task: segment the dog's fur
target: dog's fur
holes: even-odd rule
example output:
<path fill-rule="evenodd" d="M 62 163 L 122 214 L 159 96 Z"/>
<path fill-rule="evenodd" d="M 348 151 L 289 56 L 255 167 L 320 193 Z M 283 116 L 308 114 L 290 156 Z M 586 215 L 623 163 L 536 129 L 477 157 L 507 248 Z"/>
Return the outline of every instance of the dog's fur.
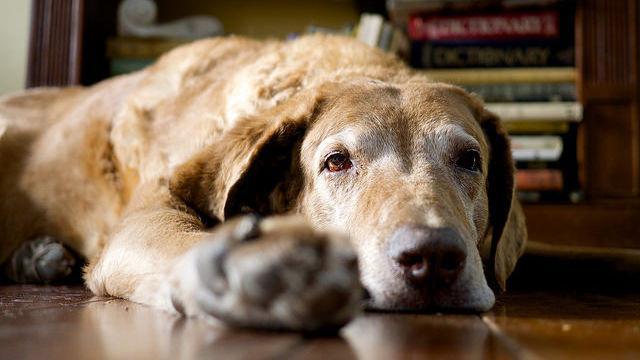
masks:
<path fill-rule="evenodd" d="M 204 40 L 173 50 L 148 69 L 85 88 L 37 89 L 4 97 L 0 103 L 0 215 L 0 260 L 5 261 L 21 243 L 38 236 L 54 236 L 90 260 L 85 274 L 86 284 L 95 294 L 116 296 L 191 315 L 212 315 L 232 324 L 309 329 L 346 322 L 360 306 L 360 280 L 371 295 L 369 307 L 384 309 L 412 309 L 437 308 L 487 310 L 495 303 L 489 284 L 501 289 L 523 250 L 526 237 L 522 212 L 514 197 L 513 168 L 508 140 L 498 119 L 484 109 L 480 100 L 453 86 L 432 82 L 408 68 L 394 57 L 345 37 L 311 36 L 288 42 L 261 42 L 235 37 Z M 462 272 L 451 286 L 419 291 L 407 286 L 387 254 L 392 233 L 406 224 L 452 229 L 464 242 L 467 255 Z M 349 152 L 353 167 L 333 174 L 323 168 L 327 154 L 337 149 Z M 481 154 L 481 168 L 475 173 L 456 167 L 456 157 L 470 147 Z M 268 216 L 262 221 L 252 216 L 224 221 L 245 212 Z M 354 262 L 352 247 L 360 264 Z"/>

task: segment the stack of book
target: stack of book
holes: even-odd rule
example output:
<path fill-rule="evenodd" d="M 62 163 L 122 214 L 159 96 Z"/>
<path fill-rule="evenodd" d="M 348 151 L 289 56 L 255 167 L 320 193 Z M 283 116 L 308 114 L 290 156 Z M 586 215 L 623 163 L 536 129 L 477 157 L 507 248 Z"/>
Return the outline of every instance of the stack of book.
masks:
<path fill-rule="evenodd" d="M 526 7 L 490 8 L 484 10 L 474 7 L 472 11 L 444 9 L 410 14 L 406 22 L 407 32 L 411 42 L 411 66 L 424 69 L 433 80 L 458 84 L 483 98 L 488 109 L 500 116 L 510 132 L 514 158 L 517 164 L 516 180 L 521 199 L 528 201 L 555 200 L 579 201 L 581 197 L 576 150 L 577 127 L 582 118 L 582 107 L 577 98 L 576 87 L 577 75 L 574 58 L 574 10 L 569 2 L 529 1 Z"/>

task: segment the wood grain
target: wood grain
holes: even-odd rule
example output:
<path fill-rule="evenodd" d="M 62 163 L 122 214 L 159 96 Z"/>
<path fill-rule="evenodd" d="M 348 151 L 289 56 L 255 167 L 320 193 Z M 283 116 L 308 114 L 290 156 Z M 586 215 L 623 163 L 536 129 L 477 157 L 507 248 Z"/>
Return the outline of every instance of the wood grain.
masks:
<path fill-rule="evenodd" d="M 638 87 L 638 30 L 638 0 L 605 1 L 583 0 L 578 2 L 578 15 L 576 23 L 578 66 L 581 74 L 580 88 L 581 100 L 584 106 L 583 141 L 580 147 L 586 192 L 590 199 L 615 198 L 637 198 L 640 194 L 640 143 Z"/>

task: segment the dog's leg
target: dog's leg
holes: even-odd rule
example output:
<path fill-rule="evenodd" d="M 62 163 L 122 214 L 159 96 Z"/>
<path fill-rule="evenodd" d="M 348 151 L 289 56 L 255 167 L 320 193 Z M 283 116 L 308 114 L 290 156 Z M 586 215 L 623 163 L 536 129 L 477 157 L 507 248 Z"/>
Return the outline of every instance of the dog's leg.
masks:
<path fill-rule="evenodd" d="M 360 308 L 361 290 L 355 257 L 346 241 L 338 236 L 314 232 L 300 217 L 276 217 L 259 221 L 253 217 L 245 217 L 229 221 L 217 227 L 210 233 L 204 231 L 202 225 L 196 216 L 169 206 L 170 201 L 164 201 L 162 205 L 155 205 L 130 214 L 87 275 L 87 284 L 97 294 L 117 296 L 192 316 L 213 316 L 228 324 L 248 327 L 311 330 L 339 326 L 348 321 Z"/>
<path fill-rule="evenodd" d="M 233 220 L 220 226 L 210 237 L 187 253 L 176 266 L 172 275 L 174 287 L 174 304 L 186 314 L 211 314 L 229 324 L 248 327 L 277 328 L 304 330 L 313 330 L 344 325 L 359 309 L 362 295 L 359 280 L 356 258 L 346 240 L 336 235 L 318 233 L 312 230 L 301 217 L 294 216 L 274 217 L 259 221 L 254 217 L 248 216 Z"/>

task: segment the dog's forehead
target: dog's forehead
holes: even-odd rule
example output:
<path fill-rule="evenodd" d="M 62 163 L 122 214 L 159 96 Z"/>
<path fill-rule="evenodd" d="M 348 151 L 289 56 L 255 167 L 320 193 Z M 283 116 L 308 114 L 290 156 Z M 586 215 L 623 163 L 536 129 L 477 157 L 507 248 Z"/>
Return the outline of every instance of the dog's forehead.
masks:
<path fill-rule="evenodd" d="M 326 129 L 325 134 L 341 132 L 346 129 L 352 132 L 357 131 L 407 132 L 418 135 L 430 133 L 449 134 L 455 135 L 465 132 L 480 141 L 484 142 L 482 131 L 474 115 L 469 96 L 465 94 L 463 90 L 449 85 L 422 81 L 411 82 L 403 84 L 391 84 L 376 80 L 359 82 L 343 88 L 333 99 L 326 118 L 330 127 Z"/>

